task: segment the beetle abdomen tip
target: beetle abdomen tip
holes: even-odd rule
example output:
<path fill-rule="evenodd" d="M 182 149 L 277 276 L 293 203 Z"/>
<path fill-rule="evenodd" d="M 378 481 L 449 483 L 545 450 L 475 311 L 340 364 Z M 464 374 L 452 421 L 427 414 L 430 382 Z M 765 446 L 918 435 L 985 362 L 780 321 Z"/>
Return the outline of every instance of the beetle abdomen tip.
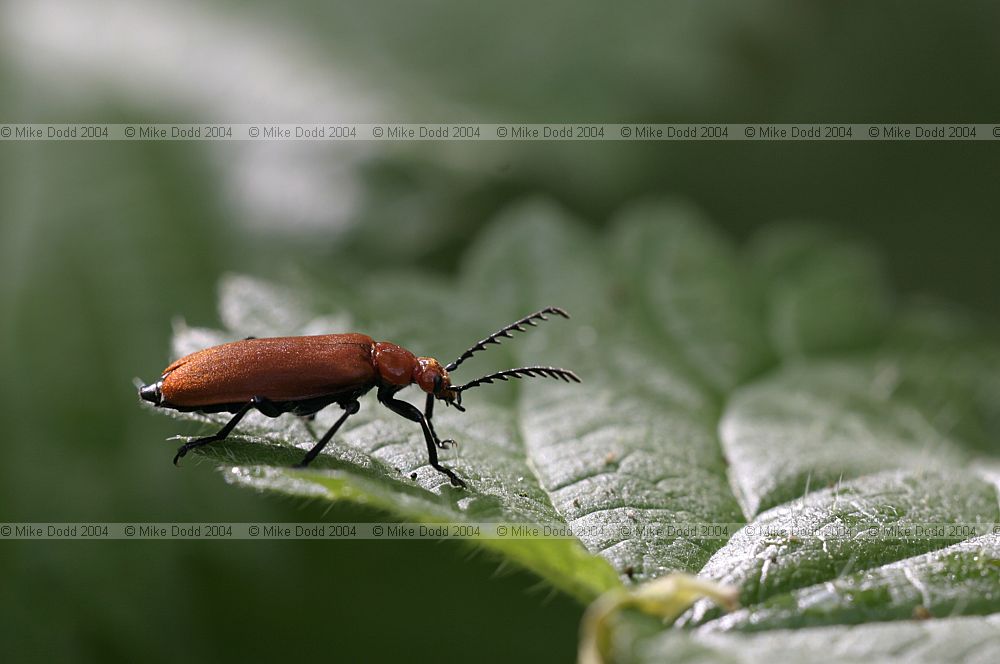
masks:
<path fill-rule="evenodd" d="M 157 382 L 150 385 L 143 385 L 139 390 L 139 395 L 142 399 L 152 403 L 155 405 L 159 405 L 161 401 L 161 382 Z"/>

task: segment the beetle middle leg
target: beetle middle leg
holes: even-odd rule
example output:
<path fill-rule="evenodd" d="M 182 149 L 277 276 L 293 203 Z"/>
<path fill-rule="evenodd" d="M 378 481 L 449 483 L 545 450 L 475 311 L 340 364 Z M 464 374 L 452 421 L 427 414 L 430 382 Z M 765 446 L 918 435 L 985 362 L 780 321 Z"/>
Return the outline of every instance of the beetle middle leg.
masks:
<path fill-rule="evenodd" d="M 434 469 L 448 477 L 455 487 L 466 488 L 466 483 L 462 480 L 450 469 L 440 464 L 438 460 L 437 449 L 439 442 L 424 414 L 410 403 L 394 398 L 395 390 L 388 390 L 384 388 L 380 388 L 377 393 L 378 400 L 392 411 L 409 420 L 420 423 L 424 434 L 430 464 Z"/>
<path fill-rule="evenodd" d="M 276 417 L 283 412 L 278 406 L 266 398 L 258 396 L 252 399 L 239 409 L 229 421 L 215 434 L 184 443 L 178 449 L 173 461 L 174 465 L 178 465 L 179 460 L 183 457 L 192 449 L 214 442 L 224 440 L 232 431 L 241 420 L 251 409 L 255 408 L 268 417 Z"/>
<path fill-rule="evenodd" d="M 336 432 L 349 416 L 355 414 L 359 411 L 360 405 L 358 401 L 354 400 L 342 405 L 345 411 L 341 416 L 319 441 L 310 449 L 301 462 L 295 465 L 296 468 L 303 468 L 309 465 L 328 443 Z"/>

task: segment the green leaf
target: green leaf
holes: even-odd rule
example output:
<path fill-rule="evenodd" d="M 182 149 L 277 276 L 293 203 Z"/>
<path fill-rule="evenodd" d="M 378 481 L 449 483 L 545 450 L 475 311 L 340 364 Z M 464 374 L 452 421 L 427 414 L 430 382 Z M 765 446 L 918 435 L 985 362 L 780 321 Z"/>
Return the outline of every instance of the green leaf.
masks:
<path fill-rule="evenodd" d="M 668 630 L 656 636 L 631 643 L 627 661 L 636 662 L 690 661 L 741 664 L 772 662 L 803 662 L 818 661 L 837 663 L 877 662 L 907 664 L 914 662 L 930 662 L 938 664 L 997 661 L 1000 656 L 1000 613 L 982 617 L 966 617 L 938 620 L 913 621 L 771 631 L 749 634 L 727 633 L 687 633 L 677 630 Z"/>
<path fill-rule="evenodd" d="M 897 468 L 923 469 L 945 463 L 955 468 L 963 462 L 963 448 L 934 425 L 912 401 L 895 394 L 900 372 L 895 363 L 877 358 L 859 360 L 851 359 L 805 361 L 790 365 L 738 390 L 731 398 L 720 425 L 721 440 L 731 465 L 730 476 L 745 513 L 749 516 L 846 479 Z"/>
<path fill-rule="evenodd" d="M 995 613 L 1000 612 L 1000 535 L 988 534 L 935 551 L 797 589 L 790 593 L 773 596 L 765 601 L 717 619 L 709 629 L 758 631 L 779 628 L 880 621 Z"/>
<path fill-rule="evenodd" d="M 860 569 L 865 570 L 944 546 L 969 536 L 958 527 L 947 529 L 940 537 L 890 538 L 844 536 L 842 532 L 862 532 L 872 528 L 886 528 L 932 524 L 994 524 L 1000 519 L 995 488 L 987 483 L 957 474 L 950 475 L 933 472 L 917 473 L 892 471 L 868 476 L 805 495 L 801 500 L 762 513 L 748 526 L 734 535 L 701 570 L 702 577 L 740 588 L 740 603 L 752 606 L 793 589 L 835 579 Z M 694 612 L 695 623 L 717 614 L 702 603 Z"/>
<path fill-rule="evenodd" d="M 467 413 L 436 409 L 437 431 L 461 444 L 441 459 L 470 484 L 461 491 L 428 466 L 421 431 L 368 398 L 325 452 L 305 471 L 290 468 L 340 414 L 330 407 L 312 422 L 250 415 L 228 441 L 198 450 L 218 463 L 233 485 L 326 501 L 354 501 L 411 521 L 504 521 L 568 524 L 579 539 L 476 540 L 582 601 L 679 570 L 735 586 L 745 608 L 727 617 L 700 603 L 672 629 L 627 615 L 614 634 L 615 653 L 643 660 L 671 648 L 712 659 L 768 657 L 782 640 L 795 644 L 842 644 L 875 624 L 848 628 L 848 624 L 906 619 L 923 610 L 936 617 L 997 612 L 995 539 L 954 537 L 891 539 L 838 537 L 840 529 L 927 523 L 998 523 L 996 438 L 1000 431 L 1000 355 L 994 331 L 940 306 L 895 303 L 874 254 L 818 228 L 783 225 L 766 230 L 743 252 L 711 227 L 697 210 L 676 201 L 644 201 L 628 207 L 599 235 L 545 200 L 526 200 L 501 213 L 466 253 L 453 280 L 387 270 L 337 274 L 341 286 L 325 291 L 305 282 L 288 288 L 234 275 L 220 285 L 220 310 L 226 331 L 178 328 L 173 349 L 177 355 L 239 337 L 361 330 L 447 362 L 494 328 L 547 305 L 570 309 L 572 321 L 554 320 L 478 355 L 455 372 L 459 381 L 506 367 L 535 363 L 570 367 L 585 380 L 580 385 L 538 380 L 491 386 L 466 393 Z M 746 525 L 730 539 L 661 534 L 654 526 L 696 522 Z M 885 638 L 945 644 L 948 630 L 899 622 Z M 948 618 L 973 639 L 985 633 L 993 618 Z M 224 416 L 178 415 L 219 425 Z M 765 634 L 718 633 L 751 629 Z"/>
<path fill-rule="evenodd" d="M 723 393 L 772 364 L 773 356 L 764 333 L 764 316 L 758 292 L 748 286 L 750 274 L 736 258 L 735 248 L 706 222 L 697 210 L 676 202 L 647 202 L 631 206 L 619 216 L 614 241 L 617 252 L 617 266 L 623 279 L 621 298 L 636 317 L 646 322 L 653 335 L 652 344 L 667 346 L 678 353 L 678 358 L 712 387 Z"/>
<path fill-rule="evenodd" d="M 890 315 L 890 297 L 888 285 L 884 281 L 880 262 L 870 251 L 841 239 L 828 229 L 811 225 L 782 225 L 767 228 L 757 235 L 747 253 L 766 294 L 765 299 L 769 337 L 780 354 L 788 359 L 824 352 L 864 347 L 876 342 Z"/>

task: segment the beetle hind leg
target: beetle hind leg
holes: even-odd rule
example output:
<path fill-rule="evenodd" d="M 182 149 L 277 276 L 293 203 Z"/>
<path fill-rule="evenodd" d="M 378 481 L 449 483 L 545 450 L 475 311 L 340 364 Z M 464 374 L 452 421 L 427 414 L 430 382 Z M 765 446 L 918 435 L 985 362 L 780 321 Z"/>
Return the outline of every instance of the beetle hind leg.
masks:
<path fill-rule="evenodd" d="M 175 466 L 190 450 L 204 445 L 223 440 L 227 437 L 246 414 L 252 409 L 256 409 L 267 417 L 276 418 L 285 411 L 277 404 L 263 396 L 255 396 L 238 410 L 230 420 L 215 434 L 190 441 L 179 447 L 173 461 Z"/>
<path fill-rule="evenodd" d="M 252 400 L 240 408 L 230 420 L 216 433 L 212 435 L 196 439 L 185 443 L 179 447 L 173 460 L 174 465 L 178 465 L 180 459 L 184 457 L 190 450 L 214 442 L 224 440 L 232 431 L 240 421 L 256 403 Z"/>

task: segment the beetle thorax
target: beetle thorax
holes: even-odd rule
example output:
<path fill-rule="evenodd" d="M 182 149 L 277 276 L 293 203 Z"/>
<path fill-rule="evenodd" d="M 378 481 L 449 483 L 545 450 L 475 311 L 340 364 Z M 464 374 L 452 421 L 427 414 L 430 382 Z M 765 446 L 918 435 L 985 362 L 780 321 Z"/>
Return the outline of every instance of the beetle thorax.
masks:
<path fill-rule="evenodd" d="M 402 387 L 412 384 L 414 372 L 418 365 L 416 356 L 409 351 L 395 344 L 388 342 L 374 342 L 372 360 L 380 381 L 386 384 Z"/>

